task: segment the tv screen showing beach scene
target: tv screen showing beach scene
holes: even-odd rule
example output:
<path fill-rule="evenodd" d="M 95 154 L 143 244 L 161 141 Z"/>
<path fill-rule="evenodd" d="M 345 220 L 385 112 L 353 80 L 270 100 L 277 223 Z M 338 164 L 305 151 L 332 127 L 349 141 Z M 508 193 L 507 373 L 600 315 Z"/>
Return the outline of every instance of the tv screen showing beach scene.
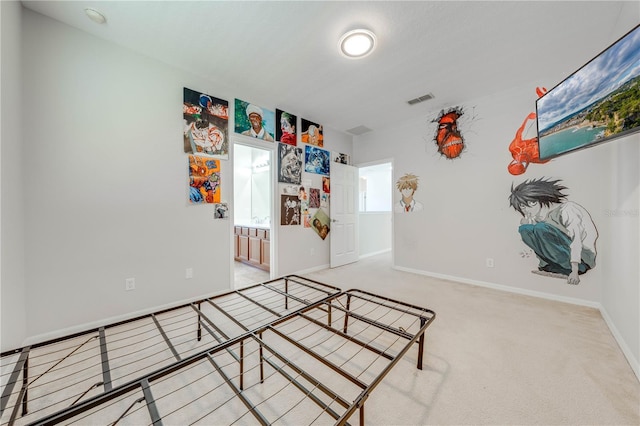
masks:
<path fill-rule="evenodd" d="M 548 159 L 617 138 L 640 130 L 640 24 L 593 59 L 538 99 L 536 105 L 539 152 L 541 160 Z"/>

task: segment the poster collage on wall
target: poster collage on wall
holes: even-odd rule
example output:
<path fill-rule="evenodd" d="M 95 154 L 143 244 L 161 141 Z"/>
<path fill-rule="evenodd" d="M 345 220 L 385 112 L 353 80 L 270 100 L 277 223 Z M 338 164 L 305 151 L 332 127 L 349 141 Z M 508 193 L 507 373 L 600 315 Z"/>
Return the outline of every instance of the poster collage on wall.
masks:
<path fill-rule="evenodd" d="M 236 98 L 234 104 L 234 132 L 240 135 L 276 143 L 277 173 L 280 196 L 281 225 L 297 225 L 313 229 L 323 241 L 330 232 L 329 206 L 330 202 L 330 161 L 346 164 L 351 162 L 349 155 L 324 149 L 324 134 L 322 125 L 303 118 L 300 119 L 300 132 L 298 132 L 298 117 L 294 114 L 278 109 L 273 111 L 255 104 Z M 221 200 L 221 160 L 229 160 L 229 101 L 184 87 L 183 92 L 183 144 L 189 160 L 189 204 L 214 204 L 214 219 L 228 219 L 229 205 Z M 318 175 L 322 178 L 315 187 L 312 179 L 303 179 L 303 172 Z"/>

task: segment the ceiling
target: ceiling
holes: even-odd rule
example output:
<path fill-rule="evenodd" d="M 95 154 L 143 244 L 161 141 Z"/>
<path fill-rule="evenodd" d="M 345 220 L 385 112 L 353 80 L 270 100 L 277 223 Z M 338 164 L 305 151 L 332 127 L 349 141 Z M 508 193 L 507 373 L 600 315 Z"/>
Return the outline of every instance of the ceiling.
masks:
<path fill-rule="evenodd" d="M 217 97 L 216 86 L 224 88 L 223 92 L 270 109 L 279 108 L 340 131 L 349 131 L 362 126 L 375 131 L 397 122 L 422 117 L 441 109 L 531 84 L 532 108 L 535 97 L 534 84 L 551 88 L 636 25 L 640 17 L 639 2 L 513 1 L 355 1 L 21 1 L 25 7 L 96 36 L 163 62 L 207 78 L 212 87 L 195 88 Z M 338 41 L 343 32 L 362 26 L 376 32 L 379 47 L 370 55 L 360 60 L 347 59 L 338 53 Z M 106 15 L 107 23 L 100 25 L 90 21 L 83 11 L 89 6 Z M 406 102 L 429 93 L 433 94 L 433 99 L 414 105 Z"/>

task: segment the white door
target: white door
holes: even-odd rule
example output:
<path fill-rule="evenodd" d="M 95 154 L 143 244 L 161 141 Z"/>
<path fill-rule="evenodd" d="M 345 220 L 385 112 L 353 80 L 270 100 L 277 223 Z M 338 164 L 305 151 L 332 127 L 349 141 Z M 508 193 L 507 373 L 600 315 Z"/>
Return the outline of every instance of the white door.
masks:
<path fill-rule="evenodd" d="M 330 190 L 330 215 L 331 219 L 330 238 L 331 251 L 330 256 L 330 266 L 333 268 L 357 261 L 359 256 L 358 245 L 358 167 L 332 162 L 331 167 Z"/>

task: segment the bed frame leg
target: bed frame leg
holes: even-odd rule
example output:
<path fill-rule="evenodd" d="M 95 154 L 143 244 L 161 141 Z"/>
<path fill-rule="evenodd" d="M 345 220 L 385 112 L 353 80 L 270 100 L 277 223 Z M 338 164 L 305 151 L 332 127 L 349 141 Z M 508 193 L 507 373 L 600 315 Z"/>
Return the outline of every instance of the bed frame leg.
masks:
<path fill-rule="evenodd" d="M 259 352 L 260 364 L 260 383 L 263 384 L 264 382 L 264 361 L 262 339 L 262 333 L 259 334 L 260 340 Z"/>
<path fill-rule="evenodd" d="M 29 357 L 28 354 L 23 367 L 23 385 L 25 389 L 22 401 L 22 416 L 25 416 L 28 412 L 28 382 L 29 376 L 28 372 L 29 366 Z"/>
<path fill-rule="evenodd" d="M 243 388 L 243 380 L 244 360 L 244 340 L 240 340 L 240 384 L 239 388 L 242 392 Z"/>
<path fill-rule="evenodd" d="M 288 279 L 286 278 L 284 279 L 285 289 L 285 293 L 288 294 Z M 288 298 L 286 294 L 285 297 L 285 310 L 288 309 Z"/>
<path fill-rule="evenodd" d="M 423 368 L 423 358 L 424 350 L 425 334 L 424 332 L 420 335 L 418 346 L 419 344 L 418 353 L 417 368 L 420 370 L 424 369 Z M 426 318 L 421 317 L 420 320 L 421 328 L 423 327 L 426 322 Z"/>
<path fill-rule="evenodd" d="M 199 341 L 201 341 L 202 337 L 202 330 L 201 319 L 201 315 L 202 314 L 198 313 L 198 320 L 197 339 Z M 198 312 L 201 312 L 201 302 L 198 302 Z"/>
<path fill-rule="evenodd" d="M 344 324 L 343 331 L 346 335 L 347 332 L 348 320 L 349 315 L 351 298 L 351 294 L 348 294 L 347 296 L 347 300 L 346 304 Z"/>

